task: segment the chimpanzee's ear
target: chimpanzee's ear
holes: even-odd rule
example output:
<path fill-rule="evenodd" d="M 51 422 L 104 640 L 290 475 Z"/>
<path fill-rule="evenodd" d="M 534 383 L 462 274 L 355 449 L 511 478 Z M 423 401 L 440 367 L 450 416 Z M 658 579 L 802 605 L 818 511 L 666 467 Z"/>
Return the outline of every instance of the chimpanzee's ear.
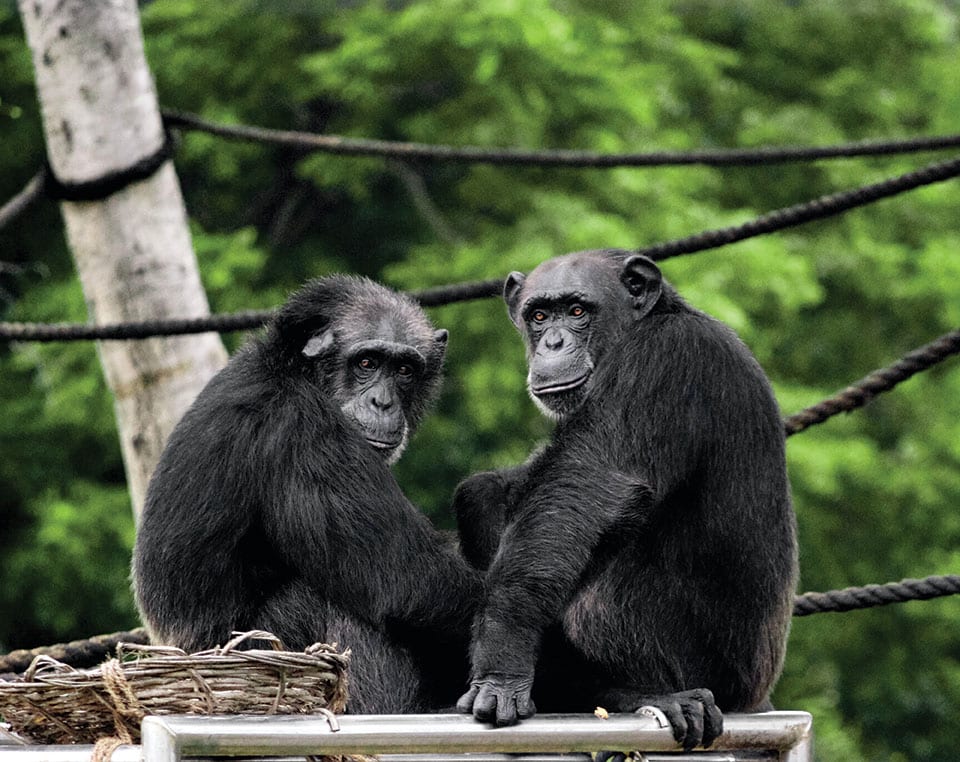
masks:
<path fill-rule="evenodd" d="M 328 328 L 318 332 L 308 339 L 300 352 L 307 357 L 316 357 L 331 348 L 335 341 L 335 336 L 332 328 Z"/>
<path fill-rule="evenodd" d="M 442 363 L 445 353 L 448 341 L 449 333 L 446 329 L 436 329 L 433 336 L 434 340 L 434 349 L 438 361 L 438 365 Z"/>
<path fill-rule="evenodd" d="M 620 277 L 621 281 L 633 298 L 633 305 L 639 319 L 648 314 L 653 308 L 659 299 L 662 291 L 662 274 L 656 264 L 650 259 L 641 255 L 633 255 L 625 259 Z"/>
<path fill-rule="evenodd" d="M 519 315 L 519 296 L 526 279 L 522 273 L 514 271 L 509 274 L 505 282 L 503 294 L 511 320 L 519 328 L 522 322 Z"/>
<path fill-rule="evenodd" d="M 295 356 L 305 353 L 307 345 L 330 327 L 346 299 L 352 285 L 351 281 L 339 276 L 331 276 L 306 282 L 300 289 L 290 295 L 284 305 L 278 310 L 274 319 L 275 329 L 285 351 Z M 315 343 L 311 349 L 316 349 Z"/>

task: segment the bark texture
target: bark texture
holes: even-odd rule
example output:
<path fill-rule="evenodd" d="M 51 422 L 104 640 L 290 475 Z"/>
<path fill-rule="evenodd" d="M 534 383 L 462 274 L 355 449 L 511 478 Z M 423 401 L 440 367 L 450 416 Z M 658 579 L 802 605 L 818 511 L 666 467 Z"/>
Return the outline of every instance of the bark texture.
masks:
<path fill-rule="evenodd" d="M 164 136 L 154 84 L 145 59 L 136 0 L 20 0 L 19 7 L 33 57 L 50 166 L 58 179 L 65 183 L 89 181 L 128 167 L 155 153 L 163 144 Z M 100 201 L 61 203 L 67 234 L 92 322 L 97 324 L 210 314 L 199 275 L 179 184 L 171 161 L 167 161 L 155 174 Z M 226 362 L 226 351 L 216 333 L 195 336 L 99 343 L 98 348 L 106 379 L 114 395 L 120 439 L 135 516 L 139 516 L 146 485 L 170 431 L 207 381 Z"/>

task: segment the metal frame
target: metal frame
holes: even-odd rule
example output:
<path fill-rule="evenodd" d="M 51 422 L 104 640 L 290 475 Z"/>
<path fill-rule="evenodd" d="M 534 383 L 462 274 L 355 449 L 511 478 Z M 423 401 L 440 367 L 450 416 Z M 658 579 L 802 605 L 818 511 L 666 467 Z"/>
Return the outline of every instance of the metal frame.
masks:
<path fill-rule="evenodd" d="M 539 715 L 512 727 L 495 728 L 476 722 L 472 717 L 454 714 L 428 715 L 347 715 L 328 719 L 321 716 L 148 716 L 142 722 L 142 746 L 121 746 L 114 754 L 111 762 L 179 762 L 184 757 L 298 757 L 301 762 L 305 755 L 368 754 L 381 756 L 382 762 L 445 762 L 469 753 L 468 762 L 517 762 L 515 754 L 524 753 L 523 762 L 589 762 L 584 752 L 600 750 L 640 750 L 641 762 L 812 762 L 812 716 L 806 712 L 780 711 L 745 715 L 731 714 L 724 716 L 725 731 L 709 750 L 679 751 L 670 731 L 654 717 L 632 714 L 615 714 L 604 720 L 590 715 Z M 0 746 L 0 762 L 89 762 L 91 746 Z"/>
<path fill-rule="evenodd" d="M 671 732 L 655 718 L 636 714 L 618 714 L 602 720 L 592 715 L 540 715 L 510 727 L 492 728 L 462 714 L 436 715 L 347 715 L 331 721 L 316 717 L 216 717 L 178 716 L 145 718 L 142 725 L 143 762 L 180 762 L 181 756 L 238 756 L 341 754 L 423 754 L 448 756 L 469 752 L 490 754 L 560 752 L 589 752 L 601 749 L 652 752 L 678 751 Z M 775 752 L 777 762 L 809 762 L 812 758 L 812 716 L 803 712 L 772 712 L 760 714 L 725 716 L 725 732 L 709 750 L 689 755 L 706 762 L 711 753 L 744 750 Z"/>

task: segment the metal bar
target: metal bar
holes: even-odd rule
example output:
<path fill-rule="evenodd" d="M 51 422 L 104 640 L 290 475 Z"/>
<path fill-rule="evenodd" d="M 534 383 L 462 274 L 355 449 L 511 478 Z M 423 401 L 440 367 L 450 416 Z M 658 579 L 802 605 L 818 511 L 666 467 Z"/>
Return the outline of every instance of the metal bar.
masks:
<path fill-rule="evenodd" d="M 491 754 L 462 755 L 408 754 L 389 754 L 379 755 L 380 762 L 590 762 L 591 756 L 585 753 L 569 754 L 526 754 L 520 757 L 514 754 Z M 94 747 L 90 745 L 54 745 L 8 746 L 0 744 L 0 762 L 90 762 Z M 653 753 L 641 755 L 637 762 L 778 762 L 781 758 L 778 751 L 696 751 L 687 753 Z M 143 748 L 137 744 L 118 747 L 111 757 L 111 762 L 143 762 Z M 246 757 L 243 762 L 304 762 L 304 756 L 288 757 L 275 757 Z M 205 762 L 216 758 L 204 757 L 190 757 L 191 762 Z"/>
<path fill-rule="evenodd" d="M 567 752 L 588 752 L 600 749 L 649 752 L 678 751 L 671 733 L 654 718 L 633 714 L 616 714 L 602 720 L 590 715 L 541 715 L 506 728 L 495 728 L 478 723 L 466 715 L 349 715 L 339 718 L 339 730 L 333 730 L 326 719 L 314 717 L 214 717 L 188 716 L 146 717 L 142 723 L 143 762 L 178 762 L 182 756 L 249 756 L 325 754 L 421 754 Z M 725 732 L 714 744 L 708 753 L 741 750 L 775 750 L 781 762 L 803 762 L 810 758 L 811 716 L 804 712 L 771 712 L 761 714 L 725 716 Z M 698 759 L 709 759 L 702 751 Z"/>
<path fill-rule="evenodd" d="M 812 717 L 804 712 L 773 712 L 757 715 L 726 715 L 725 732 L 709 750 L 677 751 L 671 737 L 651 718 L 635 715 L 614 715 L 604 721 L 589 715 L 542 715 L 510 728 L 493 729 L 460 715 L 348 716 L 338 718 L 339 730 L 333 730 L 326 720 L 315 717 L 155 717 L 144 720 L 144 746 L 122 745 L 114 753 L 110 762 L 139 762 L 176 761 L 184 757 L 208 759 L 220 756 L 246 756 L 250 761 L 267 759 L 271 762 L 302 762 L 305 753 L 379 753 L 382 762 L 464 762 L 464 753 L 470 762 L 590 762 L 587 753 L 569 753 L 574 746 L 582 752 L 600 749 L 641 749 L 640 762 L 810 762 L 812 758 Z M 89 762 L 93 746 L 53 746 L 1 744 L 0 762 Z M 655 750 L 650 744 L 658 744 L 675 751 Z M 518 760 L 515 751 L 527 752 Z M 416 746 L 420 753 L 408 752 Z"/>
<path fill-rule="evenodd" d="M 466 752 L 459 754 L 382 754 L 376 756 L 382 762 L 592 762 L 592 755 L 585 753 L 520 753 L 474 753 Z M 627 762 L 784 762 L 781 752 L 774 750 L 761 751 L 747 750 L 716 751 L 712 750 L 694 750 L 687 752 L 632 752 Z M 245 758 L 243 762 L 303 762 L 303 757 L 284 758 Z M 51 760 L 51 762 L 89 762 L 89 758 L 82 760 L 78 757 L 72 760 Z M 812 756 L 799 758 L 798 762 L 812 762 Z M 190 762 L 199 762 L 199 759 L 190 758 Z M 216 758 L 208 758 L 213 762 Z"/>
<path fill-rule="evenodd" d="M 814 757 L 813 752 L 813 739 L 812 728 L 798 742 L 791 747 L 781 751 L 779 762 L 812 762 Z"/>

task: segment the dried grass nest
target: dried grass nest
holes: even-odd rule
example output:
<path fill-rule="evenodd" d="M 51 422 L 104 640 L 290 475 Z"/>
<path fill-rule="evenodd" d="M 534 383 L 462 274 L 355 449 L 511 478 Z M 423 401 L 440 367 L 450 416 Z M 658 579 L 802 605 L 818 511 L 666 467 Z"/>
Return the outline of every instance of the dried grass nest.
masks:
<path fill-rule="evenodd" d="M 176 648 L 120 643 L 116 657 L 93 669 L 77 670 L 48 656 L 38 656 L 19 680 L 0 683 L 0 714 L 16 734 L 29 742 L 45 744 L 91 744 L 109 738 L 121 743 L 139 742 L 141 720 L 145 715 L 186 714 L 319 714 L 342 713 L 346 704 L 349 652 L 339 652 L 335 646 L 318 643 L 301 652 L 286 651 L 277 637 L 261 630 L 239 633 L 223 647 L 190 654 Z M 274 650 L 238 649 L 250 640 L 268 641 Z"/>

